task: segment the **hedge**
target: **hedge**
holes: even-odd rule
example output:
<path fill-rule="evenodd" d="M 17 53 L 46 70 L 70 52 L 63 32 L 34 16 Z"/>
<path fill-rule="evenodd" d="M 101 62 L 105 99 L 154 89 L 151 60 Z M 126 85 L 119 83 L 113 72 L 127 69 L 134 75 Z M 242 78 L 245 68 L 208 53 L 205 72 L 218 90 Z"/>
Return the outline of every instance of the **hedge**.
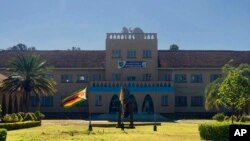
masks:
<path fill-rule="evenodd" d="M 199 127 L 200 136 L 202 140 L 206 140 L 219 141 L 228 141 L 229 139 L 229 129 L 230 123 L 203 123 L 205 124 L 200 124 Z"/>
<path fill-rule="evenodd" d="M 5 141 L 7 136 L 7 130 L 5 129 L 0 129 L 0 141 Z"/>
<path fill-rule="evenodd" d="M 211 118 L 214 120 L 221 121 L 219 122 L 224 121 L 225 115 L 222 113 L 218 113 L 216 114 Z"/>
<path fill-rule="evenodd" d="M 12 130 L 19 129 L 28 128 L 32 127 L 41 126 L 41 121 L 24 121 L 26 122 L 22 122 L 8 123 L 0 123 L 0 128 L 4 128 L 8 130 Z"/>

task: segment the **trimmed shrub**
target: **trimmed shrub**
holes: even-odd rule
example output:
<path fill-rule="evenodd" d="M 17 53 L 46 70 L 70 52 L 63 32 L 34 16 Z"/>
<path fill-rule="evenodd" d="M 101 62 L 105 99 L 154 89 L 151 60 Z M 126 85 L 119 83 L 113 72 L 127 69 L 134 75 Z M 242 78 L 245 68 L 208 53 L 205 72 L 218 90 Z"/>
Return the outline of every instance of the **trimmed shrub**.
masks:
<path fill-rule="evenodd" d="M 35 117 L 34 113 L 26 113 L 26 116 L 24 117 L 24 121 L 33 121 L 37 120 L 36 115 Z"/>
<path fill-rule="evenodd" d="M 23 121 L 23 118 L 20 113 L 15 114 L 18 116 L 18 121 L 21 122 Z"/>
<path fill-rule="evenodd" d="M 18 116 L 14 113 L 13 113 L 9 116 L 11 116 L 12 122 L 18 122 L 19 121 Z"/>
<path fill-rule="evenodd" d="M 41 122 L 39 121 L 26 121 L 24 122 L 7 123 L 0 123 L 0 128 L 4 128 L 8 130 L 12 130 L 19 129 L 28 128 L 32 127 L 41 126 Z"/>
<path fill-rule="evenodd" d="M 0 141 L 6 141 L 7 134 L 7 130 L 5 129 L 0 129 Z"/>
<path fill-rule="evenodd" d="M 12 122 L 12 120 L 11 115 L 7 114 L 3 117 L 2 121 L 5 122 Z"/>
<path fill-rule="evenodd" d="M 206 140 L 219 141 L 228 141 L 229 139 L 229 129 L 230 123 L 206 123 L 204 124 L 200 124 L 199 127 L 200 136 L 202 140 Z"/>
<path fill-rule="evenodd" d="M 20 114 L 24 120 L 24 117 L 27 115 L 23 112 L 19 112 L 18 114 Z"/>
<path fill-rule="evenodd" d="M 218 113 L 216 114 L 211 118 L 214 120 L 221 121 L 219 122 L 224 121 L 225 115 L 222 113 Z"/>
<path fill-rule="evenodd" d="M 37 111 L 34 113 L 37 118 L 38 121 L 39 119 L 39 121 L 45 118 L 45 115 L 39 111 Z"/>

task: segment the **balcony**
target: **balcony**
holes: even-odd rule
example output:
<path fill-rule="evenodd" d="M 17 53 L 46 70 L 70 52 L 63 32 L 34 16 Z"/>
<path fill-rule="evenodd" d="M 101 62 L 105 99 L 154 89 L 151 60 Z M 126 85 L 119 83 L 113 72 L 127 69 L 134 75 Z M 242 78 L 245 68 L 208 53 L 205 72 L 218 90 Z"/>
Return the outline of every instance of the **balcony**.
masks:
<path fill-rule="evenodd" d="M 106 39 L 113 40 L 156 40 L 157 38 L 157 34 L 155 33 L 107 33 L 107 35 Z"/>
<path fill-rule="evenodd" d="M 99 81 L 97 82 L 91 82 L 90 85 L 90 91 L 95 92 L 112 92 L 119 93 L 120 90 L 122 86 L 128 88 L 129 91 L 134 92 L 174 92 L 175 90 L 174 86 L 173 88 L 173 83 L 169 81 L 132 81 L 134 82 L 126 81 Z"/>
<path fill-rule="evenodd" d="M 173 87 L 173 82 L 171 81 L 92 81 L 90 84 L 91 87 L 123 87 L 121 86 L 126 87 Z"/>

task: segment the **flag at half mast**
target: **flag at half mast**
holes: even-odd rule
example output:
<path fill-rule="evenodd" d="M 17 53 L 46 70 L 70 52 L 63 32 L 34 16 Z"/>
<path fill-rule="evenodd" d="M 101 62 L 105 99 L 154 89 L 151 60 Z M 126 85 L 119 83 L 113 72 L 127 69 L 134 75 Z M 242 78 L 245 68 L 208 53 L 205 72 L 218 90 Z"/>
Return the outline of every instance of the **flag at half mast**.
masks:
<path fill-rule="evenodd" d="M 64 108 L 69 108 L 78 103 L 82 101 L 88 100 L 87 99 L 87 88 L 84 89 L 79 91 L 68 97 L 67 97 L 63 100 L 63 104 Z"/>

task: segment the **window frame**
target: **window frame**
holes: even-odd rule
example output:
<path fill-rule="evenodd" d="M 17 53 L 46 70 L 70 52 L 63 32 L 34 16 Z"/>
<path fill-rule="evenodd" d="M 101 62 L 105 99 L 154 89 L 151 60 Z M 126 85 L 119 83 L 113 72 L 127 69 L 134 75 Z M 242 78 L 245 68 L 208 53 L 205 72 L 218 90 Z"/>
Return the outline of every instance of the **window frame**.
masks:
<path fill-rule="evenodd" d="M 73 83 L 73 75 L 71 74 L 61 74 L 61 83 Z M 70 77 L 68 78 L 69 77 L 66 78 L 65 76 L 71 76 L 71 79 L 72 80 L 69 79 Z M 64 79 L 64 77 L 65 77 L 65 78 Z"/>
<path fill-rule="evenodd" d="M 168 95 L 164 95 L 160 98 L 162 98 L 161 101 L 161 105 L 164 106 L 169 106 L 168 102 L 169 100 Z"/>
<path fill-rule="evenodd" d="M 175 107 L 187 107 L 188 106 L 187 101 L 187 96 L 175 96 Z M 184 99 L 185 102 L 183 103 L 180 101 L 183 101 L 179 99 L 181 98 L 185 98 Z M 179 102 L 177 102 L 177 98 L 179 101 Z"/>
<path fill-rule="evenodd" d="M 191 96 L 191 106 L 194 107 L 203 107 L 204 104 L 203 100 L 204 102 L 203 98 L 204 100 L 203 96 Z M 198 99 L 196 98 L 201 98 L 198 100 L 202 100 L 198 102 L 196 101 L 195 103 L 194 101 Z M 197 105 L 197 103 L 198 103 L 198 104 Z"/>
<path fill-rule="evenodd" d="M 136 50 L 128 50 L 127 53 L 127 58 L 136 58 Z"/>
<path fill-rule="evenodd" d="M 203 75 L 202 74 L 191 74 L 191 81 L 190 81 L 191 83 L 203 83 Z M 197 79 L 197 78 L 199 78 Z M 197 77 L 198 76 L 198 77 Z"/>
<path fill-rule="evenodd" d="M 146 49 L 148 50 L 143 50 L 143 58 L 152 58 L 152 50 Z"/>
<path fill-rule="evenodd" d="M 77 78 L 76 82 L 79 83 L 84 83 L 89 81 L 88 74 L 77 74 Z M 81 78 L 83 75 L 84 79 L 85 80 L 80 80 L 80 76 Z"/>
<path fill-rule="evenodd" d="M 175 83 L 187 83 L 187 75 L 185 74 L 175 74 Z M 177 79 L 178 76 L 183 76 L 181 77 L 186 79 L 180 79 L 182 80 Z"/>
<path fill-rule="evenodd" d="M 96 95 L 95 98 L 95 106 L 102 106 L 102 95 Z"/>
<path fill-rule="evenodd" d="M 112 58 L 121 58 L 121 50 L 112 50 L 112 56 L 111 54 Z"/>

